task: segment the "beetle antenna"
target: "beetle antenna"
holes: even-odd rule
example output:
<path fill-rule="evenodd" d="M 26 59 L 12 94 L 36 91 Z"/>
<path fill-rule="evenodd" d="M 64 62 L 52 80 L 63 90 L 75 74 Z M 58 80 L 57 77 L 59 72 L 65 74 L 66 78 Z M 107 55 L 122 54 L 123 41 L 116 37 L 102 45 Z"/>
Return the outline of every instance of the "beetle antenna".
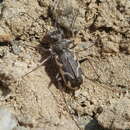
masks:
<path fill-rule="evenodd" d="M 79 14 L 79 11 L 75 9 L 74 8 L 75 15 L 72 20 L 72 23 L 70 25 L 70 29 L 72 30 L 72 34 L 73 36 L 73 31 L 76 20 Z"/>

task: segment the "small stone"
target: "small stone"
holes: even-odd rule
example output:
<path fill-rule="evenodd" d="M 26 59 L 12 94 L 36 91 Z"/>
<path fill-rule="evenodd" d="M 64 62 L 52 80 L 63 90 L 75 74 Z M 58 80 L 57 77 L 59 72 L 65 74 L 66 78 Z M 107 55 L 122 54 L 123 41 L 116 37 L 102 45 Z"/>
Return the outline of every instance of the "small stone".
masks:
<path fill-rule="evenodd" d="M 14 129 L 17 125 L 18 123 L 14 115 L 7 110 L 3 108 L 0 108 L 0 130 L 10 130 Z"/>
<path fill-rule="evenodd" d="M 119 100 L 119 101 L 112 104 L 112 105 L 105 109 L 103 111 L 97 118 L 98 121 L 100 125 L 104 127 L 104 128 L 117 130 L 121 129 L 119 130 L 124 130 L 128 129 L 129 130 L 130 128 L 130 103 L 129 98 L 125 97 Z"/>

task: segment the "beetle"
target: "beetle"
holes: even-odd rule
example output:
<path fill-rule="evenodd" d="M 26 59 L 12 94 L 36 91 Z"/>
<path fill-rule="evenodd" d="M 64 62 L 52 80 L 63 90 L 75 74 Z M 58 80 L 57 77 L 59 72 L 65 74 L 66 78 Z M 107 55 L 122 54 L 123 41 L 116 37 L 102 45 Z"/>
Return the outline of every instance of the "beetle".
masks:
<path fill-rule="evenodd" d="M 58 81 L 63 80 L 66 87 L 68 87 L 70 89 L 75 90 L 79 89 L 81 84 L 83 83 L 83 79 L 82 74 L 83 74 L 79 63 L 75 55 L 71 52 L 69 48 L 71 43 L 72 45 L 74 42 L 73 40 L 69 40 L 65 38 L 63 38 L 63 31 L 59 29 L 59 30 L 54 31 L 49 33 L 48 36 L 48 37 L 50 41 L 50 46 L 49 50 L 52 58 L 54 58 L 55 62 L 57 65 L 59 69 L 59 72 L 56 77 Z M 62 80 L 61 78 L 62 76 Z"/>
<path fill-rule="evenodd" d="M 40 65 L 33 69 L 29 72 L 24 75 L 23 77 L 24 77 L 30 73 L 38 68 L 46 62 L 52 58 L 56 61 L 55 62 L 59 69 L 59 73 L 56 75 L 56 79 L 59 82 L 63 81 L 66 87 L 67 87 L 72 90 L 76 90 L 80 88 L 80 86 L 83 82 L 83 73 L 79 63 L 75 55 L 71 52 L 69 47 L 70 47 L 71 44 L 74 44 L 74 42 L 73 40 L 69 40 L 65 38 L 64 39 L 64 34 L 62 30 L 60 29 L 53 31 L 48 33 L 45 37 L 49 40 L 48 45 L 49 43 L 49 48 L 47 49 L 44 47 L 42 47 L 43 51 L 50 52 L 50 56 L 49 56 L 44 60 L 40 63 Z"/>

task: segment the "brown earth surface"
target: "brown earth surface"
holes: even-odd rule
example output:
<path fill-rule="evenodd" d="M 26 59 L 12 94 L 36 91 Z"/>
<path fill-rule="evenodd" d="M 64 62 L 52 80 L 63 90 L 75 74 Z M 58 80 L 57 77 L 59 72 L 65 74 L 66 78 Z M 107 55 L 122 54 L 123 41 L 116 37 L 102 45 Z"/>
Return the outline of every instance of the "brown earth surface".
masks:
<path fill-rule="evenodd" d="M 77 130 L 81 129 L 86 130 L 101 130 L 105 129 L 116 130 L 121 130 L 130 129 L 130 105 L 129 101 L 130 97 L 130 22 L 130 0 L 53 0 L 2 0 L 0 3 L 0 106 L 5 108 L 14 113 L 18 121 L 18 125 L 14 130 Z M 47 45 L 49 44 L 43 40 L 46 33 L 56 29 L 55 22 L 57 22 L 64 31 L 68 38 L 73 38 L 77 46 L 75 48 L 75 53 L 78 59 L 86 58 L 89 59 L 81 63 L 81 67 L 87 78 L 84 77 L 84 81 L 79 90 L 75 91 L 74 95 L 58 88 L 56 78 L 57 70 L 55 64 L 52 60 L 50 60 L 42 66 L 25 76 L 24 75 L 40 64 L 48 56 L 42 48 L 42 44 Z M 71 31 L 73 37 L 69 35 Z M 50 10 L 53 6 L 54 10 Z"/>

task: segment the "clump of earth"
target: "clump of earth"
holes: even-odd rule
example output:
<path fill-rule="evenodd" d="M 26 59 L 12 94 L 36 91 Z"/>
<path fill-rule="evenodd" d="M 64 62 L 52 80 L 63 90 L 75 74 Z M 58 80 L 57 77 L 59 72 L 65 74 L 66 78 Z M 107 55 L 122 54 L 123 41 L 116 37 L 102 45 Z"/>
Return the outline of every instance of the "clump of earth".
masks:
<path fill-rule="evenodd" d="M 21 0 L 17 1 L 3 0 L 0 3 L 0 114 L 2 118 L 0 120 L 1 128 L 20 130 L 70 130 L 101 130 L 105 129 L 116 130 L 122 129 L 120 130 L 130 129 L 130 105 L 129 101 L 130 97 L 130 22 L 130 0 L 117 0 L 113 1 L 107 0 L 70 0 L 72 1 L 66 0 Z M 84 73 L 84 81 L 78 90 L 74 92 L 68 91 L 64 88 L 59 89 L 57 83 L 56 77 L 58 69 L 53 60 L 49 60 L 43 65 L 32 71 L 35 68 L 50 55 L 44 51 L 43 46 L 48 46 L 48 41 L 45 41 L 44 37 L 50 32 L 59 28 L 64 32 L 65 38 L 74 40 L 76 47 L 71 49 L 72 53 L 74 52 L 78 60 L 82 61 L 81 66 Z M 10 122 L 10 126 L 4 127 L 5 122 Z"/>

